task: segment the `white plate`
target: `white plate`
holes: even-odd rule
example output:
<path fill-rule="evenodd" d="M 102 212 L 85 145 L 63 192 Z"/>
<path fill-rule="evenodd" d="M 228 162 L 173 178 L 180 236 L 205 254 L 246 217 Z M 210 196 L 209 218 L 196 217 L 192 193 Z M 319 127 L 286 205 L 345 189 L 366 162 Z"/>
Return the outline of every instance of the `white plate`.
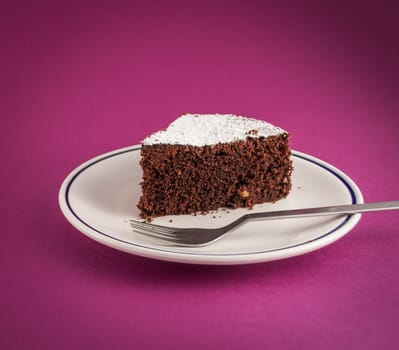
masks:
<path fill-rule="evenodd" d="M 140 194 L 141 169 L 139 164 L 140 154 L 140 146 L 134 146 L 104 154 L 84 163 L 69 174 L 62 184 L 59 194 L 59 201 L 62 212 L 71 224 L 87 236 L 107 246 L 130 253 L 155 259 L 187 263 L 206 264 L 239 264 L 261 262 L 291 257 L 310 252 L 330 244 L 343 236 L 353 228 L 360 219 L 360 214 L 353 215 L 287 219 L 266 221 L 253 221 L 239 227 L 211 245 L 196 248 L 172 247 L 148 239 L 132 232 L 128 223 L 129 218 L 138 219 L 139 212 L 136 207 Z M 363 203 L 362 194 L 354 182 L 346 175 L 334 167 L 316 158 L 293 150 L 292 158 L 294 167 L 292 190 L 288 197 L 273 204 L 256 205 L 253 211 L 261 211 L 355 203 Z M 155 219 L 153 223 L 186 227 L 211 227 L 222 226 L 248 210 L 240 208 L 234 210 L 226 209 L 204 215 L 169 216 Z"/>

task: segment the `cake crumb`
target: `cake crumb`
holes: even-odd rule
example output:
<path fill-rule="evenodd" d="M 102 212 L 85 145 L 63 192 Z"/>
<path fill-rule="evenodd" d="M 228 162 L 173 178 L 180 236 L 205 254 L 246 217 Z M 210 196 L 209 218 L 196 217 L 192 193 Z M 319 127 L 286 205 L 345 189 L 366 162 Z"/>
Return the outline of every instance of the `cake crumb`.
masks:
<path fill-rule="evenodd" d="M 248 198 L 250 194 L 249 193 L 247 190 L 242 191 L 240 192 L 240 196 L 243 198 Z"/>
<path fill-rule="evenodd" d="M 254 129 L 253 129 L 249 131 L 245 134 L 250 135 L 257 136 L 258 134 L 258 130 Z"/>

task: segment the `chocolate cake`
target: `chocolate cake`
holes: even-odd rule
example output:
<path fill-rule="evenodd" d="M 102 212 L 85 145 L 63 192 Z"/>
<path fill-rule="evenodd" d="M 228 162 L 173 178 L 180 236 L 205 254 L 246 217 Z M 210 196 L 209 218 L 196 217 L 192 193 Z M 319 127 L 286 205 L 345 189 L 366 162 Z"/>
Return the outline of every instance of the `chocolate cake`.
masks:
<path fill-rule="evenodd" d="M 291 153 L 288 142 L 289 134 L 282 129 L 260 120 L 225 114 L 185 114 L 177 119 L 166 129 L 155 133 L 144 139 L 142 143 L 140 163 L 143 171 L 142 192 L 138 205 L 142 218 L 148 218 L 166 215 L 189 214 L 212 211 L 222 207 L 252 207 L 256 203 L 274 202 L 287 196 L 291 188 L 292 163 L 290 157 Z"/>

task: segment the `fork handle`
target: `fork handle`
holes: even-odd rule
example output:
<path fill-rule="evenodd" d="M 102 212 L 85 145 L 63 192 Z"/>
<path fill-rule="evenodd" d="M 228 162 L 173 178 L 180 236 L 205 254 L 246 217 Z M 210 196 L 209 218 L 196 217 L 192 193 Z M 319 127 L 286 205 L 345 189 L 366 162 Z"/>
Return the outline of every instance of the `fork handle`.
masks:
<path fill-rule="evenodd" d="M 352 214 L 376 211 L 395 210 L 399 209 L 399 201 L 387 201 L 383 202 L 378 202 L 362 204 L 339 205 L 335 206 L 318 207 L 298 209 L 288 210 L 283 210 L 267 212 L 253 213 L 247 214 L 246 219 L 269 218 L 267 219 L 288 218 L 303 217 L 320 216 L 336 214 Z"/>

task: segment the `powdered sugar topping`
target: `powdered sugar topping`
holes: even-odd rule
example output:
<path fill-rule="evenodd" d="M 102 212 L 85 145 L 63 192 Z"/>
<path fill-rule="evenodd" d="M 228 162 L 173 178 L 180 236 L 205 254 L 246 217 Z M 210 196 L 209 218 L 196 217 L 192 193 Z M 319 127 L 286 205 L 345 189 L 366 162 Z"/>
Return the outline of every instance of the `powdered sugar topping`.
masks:
<path fill-rule="evenodd" d="M 144 139 L 142 145 L 171 144 L 201 146 L 222 143 L 227 143 L 244 140 L 248 137 L 267 137 L 286 133 L 286 131 L 267 122 L 255 119 L 229 114 L 184 114 L 169 125 L 167 129 L 155 133 Z"/>

